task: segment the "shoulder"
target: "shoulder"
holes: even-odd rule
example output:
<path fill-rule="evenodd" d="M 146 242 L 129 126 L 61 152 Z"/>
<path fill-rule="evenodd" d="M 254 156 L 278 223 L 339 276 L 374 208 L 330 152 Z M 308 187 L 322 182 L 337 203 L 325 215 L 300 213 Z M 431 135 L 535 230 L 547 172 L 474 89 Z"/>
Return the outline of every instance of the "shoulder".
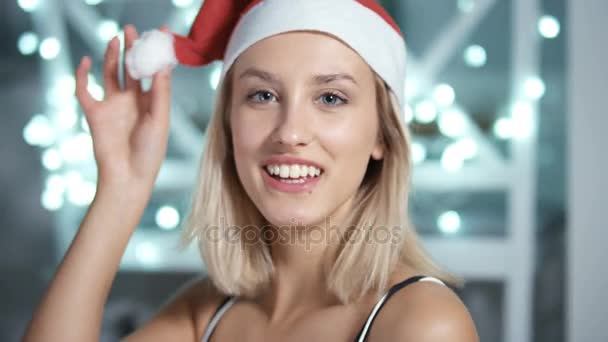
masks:
<path fill-rule="evenodd" d="M 199 314 L 210 309 L 215 310 L 216 306 L 219 306 L 225 297 L 213 284 L 209 277 L 201 276 L 191 280 L 178 289 L 175 294 L 169 301 L 181 301 L 189 307 L 193 315 Z"/>
<path fill-rule="evenodd" d="M 199 277 L 189 281 L 185 284 L 173 294 L 152 318 L 131 335 L 124 340 L 130 342 L 143 341 L 157 341 L 176 340 L 191 341 L 196 340 L 201 336 L 212 315 L 225 297 L 219 292 L 207 277 Z"/>
<path fill-rule="evenodd" d="M 169 300 L 168 305 L 181 303 L 187 309 L 196 336 L 202 336 L 203 332 L 208 324 L 217 308 L 221 305 L 226 296 L 219 291 L 208 277 L 199 277 L 187 283 L 178 290 L 173 298 Z"/>
<path fill-rule="evenodd" d="M 371 340 L 391 340 L 425 342 L 451 341 L 456 342 L 478 342 L 479 340 L 473 321 L 466 307 L 453 290 L 446 286 L 430 281 L 418 281 L 396 292 L 386 303 L 378 315 L 372 333 Z"/>

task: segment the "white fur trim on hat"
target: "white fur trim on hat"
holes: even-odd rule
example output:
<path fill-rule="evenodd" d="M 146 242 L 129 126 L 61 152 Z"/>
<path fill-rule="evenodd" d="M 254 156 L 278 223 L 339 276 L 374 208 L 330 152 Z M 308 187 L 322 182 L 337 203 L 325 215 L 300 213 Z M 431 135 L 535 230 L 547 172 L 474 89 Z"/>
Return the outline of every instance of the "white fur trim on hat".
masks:
<path fill-rule="evenodd" d="M 328 33 L 337 37 L 347 44 L 363 58 L 378 75 L 384 79 L 394 93 L 402 107 L 405 102 L 405 93 L 406 50 L 404 38 L 384 20 L 381 16 L 354 0 L 312 0 L 298 1 L 276 0 L 264 0 L 249 10 L 241 19 L 232 34 L 224 58 L 224 64 L 221 76 L 221 81 L 229 69 L 240 54 L 257 42 L 263 39 L 274 35 L 291 31 L 304 30 L 312 30 Z"/>

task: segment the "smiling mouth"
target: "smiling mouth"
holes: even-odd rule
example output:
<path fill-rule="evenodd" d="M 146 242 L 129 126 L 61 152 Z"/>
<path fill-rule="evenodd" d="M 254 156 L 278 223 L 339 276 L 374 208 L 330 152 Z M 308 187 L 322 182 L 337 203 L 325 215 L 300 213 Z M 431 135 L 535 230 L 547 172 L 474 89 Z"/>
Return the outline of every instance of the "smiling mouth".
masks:
<path fill-rule="evenodd" d="M 270 164 L 262 167 L 264 171 L 271 177 L 282 182 L 290 184 L 302 184 L 320 177 L 324 172 L 322 169 L 312 166 L 292 164 L 294 165 L 278 164 Z"/>

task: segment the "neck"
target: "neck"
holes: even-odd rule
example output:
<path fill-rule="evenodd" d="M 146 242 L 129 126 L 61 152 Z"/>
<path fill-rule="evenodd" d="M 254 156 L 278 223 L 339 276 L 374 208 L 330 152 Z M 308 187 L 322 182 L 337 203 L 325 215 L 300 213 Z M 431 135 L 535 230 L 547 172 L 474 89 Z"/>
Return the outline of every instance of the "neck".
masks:
<path fill-rule="evenodd" d="M 268 242 L 275 270 L 269 288 L 260 298 L 260 302 L 271 322 L 285 321 L 311 311 L 340 303 L 328 290 L 326 271 L 335 257 L 340 244 L 340 239 L 343 235 L 345 215 L 347 205 L 343 205 L 331 219 L 327 218 L 319 224 L 307 226 L 273 227 L 267 228 L 272 230 L 269 235 L 276 238 Z M 340 222 L 339 226 L 333 222 Z"/>

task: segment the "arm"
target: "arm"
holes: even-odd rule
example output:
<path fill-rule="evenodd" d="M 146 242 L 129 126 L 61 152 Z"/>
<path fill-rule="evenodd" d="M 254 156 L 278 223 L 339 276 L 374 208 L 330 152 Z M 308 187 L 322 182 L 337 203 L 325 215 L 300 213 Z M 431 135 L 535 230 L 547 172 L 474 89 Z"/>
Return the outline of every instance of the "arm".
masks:
<path fill-rule="evenodd" d="M 82 223 L 78 232 L 57 271 L 30 323 L 23 341 L 89 341 L 98 340 L 104 305 L 127 243 L 138 222 L 146 202 L 145 195 L 134 195 L 137 191 L 113 188 L 100 188 Z"/>
<path fill-rule="evenodd" d="M 105 55 L 104 72 L 105 100 L 101 101 L 94 100 L 87 90 L 87 81 L 91 63 L 90 59 L 84 57 L 76 73 L 76 95 L 87 119 L 91 132 L 98 174 L 97 192 L 70 247 L 59 266 L 53 279 L 35 312 L 24 336 L 25 342 L 46 341 L 79 342 L 98 341 L 104 304 L 128 242 L 139 221 L 148 201 L 167 147 L 169 121 L 170 73 L 167 71 L 155 74 L 150 92 L 142 93 L 139 83 L 127 76 L 123 88 L 118 81 L 119 54 L 120 48 L 118 39 L 114 38 L 109 44 Z M 132 26 L 127 26 L 125 30 L 126 46 L 131 46 L 138 34 Z"/>

